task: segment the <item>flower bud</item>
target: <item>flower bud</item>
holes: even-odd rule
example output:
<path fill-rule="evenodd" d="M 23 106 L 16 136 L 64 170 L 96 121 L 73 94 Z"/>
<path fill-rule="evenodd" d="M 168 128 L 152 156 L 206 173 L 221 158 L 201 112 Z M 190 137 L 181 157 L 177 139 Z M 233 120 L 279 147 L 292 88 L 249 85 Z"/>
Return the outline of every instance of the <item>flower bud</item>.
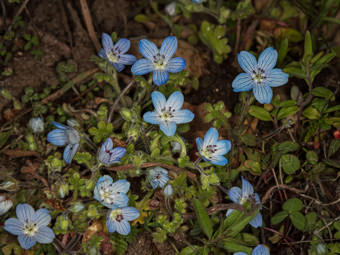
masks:
<path fill-rule="evenodd" d="M 170 184 L 166 185 L 166 186 L 163 191 L 164 196 L 168 197 L 172 196 L 173 192 L 173 188 L 171 184 Z"/>
<path fill-rule="evenodd" d="M 176 14 L 176 2 L 172 2 L 166 6 L 165 9 L 166 13 L 170 16 L 175 16 Z"/>
<path fill-rule="evenodd" d="M 58 189 L 58 194 L 60 198 L 62 198 L 66 197 L 69 193 L 69 185 L 65 183 L 62 184 L 61 183 Z"/>
<path fill-rule="evenodd" d="M 0 216 L 6 213 L 13 205 L 13 203 L 11 199 L 5 197 L 5 195 L 0 195 Z"/>
<path fill-rule="evenodd" d="M 34 133 L 42 133 L 44 130 L 44 124 L 43 120 L 39 117 L 35 118 L 31 118 L 28 125 L 29 125 L 29 127 L 32 131 Z"/>
<path fill-rule="evenodd" d="M 77 213 L 83 210 L 84 209 L 84 205 L 80 202 L 74 202 L 69 209 L 71 212 L 76 213 Z"/>

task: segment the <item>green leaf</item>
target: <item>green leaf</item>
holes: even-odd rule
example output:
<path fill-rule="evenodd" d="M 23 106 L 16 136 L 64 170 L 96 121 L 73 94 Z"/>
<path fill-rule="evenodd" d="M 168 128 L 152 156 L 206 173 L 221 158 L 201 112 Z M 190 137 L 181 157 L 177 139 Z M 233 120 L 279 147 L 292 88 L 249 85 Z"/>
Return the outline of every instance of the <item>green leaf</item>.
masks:
<path fill-rule="evenodd" d="M 331 157 L 332 156 L 339 150 L 340 146 L 340 140 L 336 139 L 333 139 L 330 144 L 328 151 L 328 157 Z M 0 143 L 0 147 L 1 149 L 1 145 Z"/>
<path fill-rule="evenodd" d="M 308 151 L 306 154 L 306 158 L 308 162 L 314 165 L 318 162 L 318 156 L 316 152 L 314 151 Z"/>
<path fill-rule="evenodd" d="M 0 135 L 0 149 L 5 145 L 7 141 L 11 134 L 11 132 L 9 131 L 5 132 L 1 132 Z"/>
<path fill-rule="evenodd" d="M 233 238 L 226 238 L 221 241 L 221 243 L 222 247 L 229 252 L 233 253 L 238 252 L 243 252 L 247 254 L 250 254 L 252 249 L 248 247 L 243 244 L 242 243 L 239 239 Z"/>
<path fill-rule="evenodd" d="M 258 213 L 260 209 L 261 208 L 257 208 L 252 214 L 248 216 L 243 213 L 242 214 L 243 216 L 237 221 L 229 228 L 228 228 L 226 233 L 228 237 L 234 237 L 238 234 L 248 225 L 251 220 L 253 220 Z"/>
<path fill-rule="evenodd" d="M 282 208 L 286 211 L 290 213 L 294 212 L 298 212 L 298 211 L 302 210 L 303 206 L 303 204 L 301 200 L 297 198 L 291 198 L 284 203 Z"/>
<path fill-rule="evenodd" d="M 211 220 L 210 219 L 206 210 L 198 199 L 194 199 L 193 204 L 196 216 L 201 229 L 208 238 L 209 239 L 210 239 L 213 233 L 213 229 Z"/>
<path fill-rule="evenodd" d="M 326 110 L 325 112 L 328 113 L 338 111 L 340 111 L 340 105 L 336 105 L 336 106 L 331 107 Z"/>
<path fill-rule="evenodd" d="M 335 96 L 333 92 L 327 88 L 323 87 L 317 87 L 312 90 L 312 94 L 315 96 L 325 98 L 329 100 L 332 100 L 332 102 L 335 98 Z"/>
<path fill-rule="evenodd" d="M 251 106 L 249 109 L 248 113 L 253 116 L 261 120 L 266 121 L 273 121 L 272 117 L 269 112 L 262 107 L 255 106 Z"/>
<path fill-rule="evenodd" d="M 246 145 L 251 146 L 256 146 L 256 136 L 252 134 L 247 133 L 245 134 L 240 136 L 241 141 Z"/>
<path fill-rule="evenodd" d="M 311 59 L 313 55 L 312 42 L 311 35 L 309 31 L 307 31 L 305 35 L 304 51 L 303 62 L 306 63 L 307 59 Z"/>
<path fill-rule="evenodd" d="M 278 54 L 278 65 L 281 65 L 283 61 L 287 54 L 288 50 L 288 39 L 287 37 L 285 38 L 281 41 L 280 48 Z"/>
<path fill-rule="evenodd" d="M 291 107 L 287 107 L 281 108 L 279 112 L 278 111 L 277 119 L 280 120 L 288 117 L 294 115 L 297 111 L 298 113 L 299 108 L 296 106 L 289 106 Z"/>
<path fill-rule="evenodd" d="M 314 120 L 316 120 L 320 118 L 321 116 L 320 112 L 312 106 L 307 107 L 303 112 L 303 115 L 309 119 Z"/>
<path fill-rule="evenodd" d="M 275 225 L 281 222 L 288 216 L 288 212 L 286 211 L 283 211 L 279 212 L 272 217 L 271 220 L 271 224 Z"/>
<path fill-rule="evenodd" d="M 304 231 L 306 223 L 306 220 L 303 214 L 299 212 L 295 211 L 296 212 L 292 212 L 289 216 L 294 226 L 299 230 Z"/>
<path fill-rule="evenodd" d="M 281 155 L 280 163 L 282 167 L 285 172 L 285 173 L 290 174 L 294 174 L 300 167 L 300 163 L 299 158 L 294 155 L 290 154 L 286 154 L 282 156 Z"/>
<path fill-rule="evenodd" d="M 297 143 L 289 141 L 285 141 L 285 142 L 280 143 L 277 148 L 278 150 L 279 151 L 284 154 L 289 152 L 293 152 L 298 150 L 300 147 L 301 146 Z"/>

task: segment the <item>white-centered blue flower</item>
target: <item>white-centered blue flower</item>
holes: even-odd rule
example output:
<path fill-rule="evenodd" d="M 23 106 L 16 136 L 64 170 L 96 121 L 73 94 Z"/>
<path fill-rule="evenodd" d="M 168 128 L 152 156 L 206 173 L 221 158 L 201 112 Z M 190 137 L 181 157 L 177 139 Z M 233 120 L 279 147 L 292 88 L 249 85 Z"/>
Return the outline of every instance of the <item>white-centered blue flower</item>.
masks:
<path fill-rule="evenodd" d="M 149 169 L 148 175 L 147 177 L 149 182 L 153 188 L 154 189 L 156 189 L 158 187 L 162 188 L 162 186 L 163 188 L 168 181 L 169 181 L 168 172 L 168 171 L 161 167 L 157 166 L 157 167 Z"/>
<path fill-rule="evenodd" d="M 113 148 L 113 143 L 110 137 L 102 145 L 98 155 L 98 160 L 103 164 L 108 166 L 109 165 L 120 162 L 121 158 L 125 155 L 126 151 L 126 149 L 122 147 L 117 147 Z"/>
<path fill-rule="evenodd" d="M 124 179 L 113 182 L 113 180 L 110 176 L 106 175 L 104 175 L 98 179 L 96 186 L 94 190 L 94 198 L 100 202 L 102 204 L 107 207 L 111 209 L 114 209 L 120 207 L 124 207 L 128 205 L 129 199 L 126 193 L 129 191 L 130 183 Z"/>
<path fill-rule="evenodd" d="M 261 203 L 260 198 L 258 194 L 254 192 L 253 186 L 246 180 L 242 177 L 241 176 L 242 182 L 242 190 L 238 187 L 233 187 L 228 191 L 228 195 L 231 200 L 235 203 L 238 204 L 243 205 L 248 202 L 259 204 Z M 250 225 L 254 227 L 255 228 L 261 227 L 262 225 L 262 216 L 260 212 L 259 212 L 251 222 L 250 220 Z M 232 213 L 233 209 L 229 209 L 226 214 L 226 216 L 230 215 Z"/>
<path fill-rule="evenodd" d="M 106 225 L 109 232 L 111 233 L 116 232 L 122 235 L 127 235 L 130 233 L 131 229 L 129 221 L 132 221 L 138 218 L 140 214 L 138 210 L 136 208 L 132 207 L 122 207 L 124 208 L 120 208 L 114 209 L 109 211 L 107 215 Z"/>
<path fill-rule="evenodd" d="M 270 255 L 268 248 L 260 244 L 261 245 L 256 246 L 253 250 L 251 254 L 252 255 Z M 232 255 L 247 255 L 247 253 L 241 252 L 237 252 Z"/>
<path fill-rule="evenodd" d="M 206 0 L 193 0 L 191 1 L 195 4 L 199 4 L 205 1 Z"/>
<path fill-rule="evenodd" d="M 207 161 L 215 165 L 219 165 L 222 166 L 227 165 L 228 161 L 223 155 L 227 154 L 230 150 L 231 148 L 231 142 L 228 140 L 218 140 L 219 135 L 217 129 L 211 127 L 205 135 L 203 140 L 200 138 L 196 138 L 196 142 L 198 151 L 201 156 L 202 156 L 203 160 Z"/>
<path fill-rule="evenodd" d="M 155 110 L 156 111 L 151 112 L 147 112 L 143 115 L 144 121 L 153 124 L 160 125 L 160 128 L 165 135 L 169 136 L 173 136 L 176 132 L 177 124 L 187 123 L 193 120 L 194 114 L 190 111 L 186 109 L 180 109 L 183 105 L 184 101 L 184 97 L 181 92 L 177 91 L 171 94 L 167 101 L 165 97 L 162 93 L 156 91 L 152 93 L 152 100 Z"/>
<path fill-rule="evenodd" d="M 18 240 L 22 248 L 27 250 L 34 246 L 36 242 L 44 244 L 51 243 L 55 237 L 55 235 L 51 228 L 47 227 L 51 220 L 51 217 L 47 209 L 40 209 L 36 211 L 30 205 L 26 204 L 18 204 L 16 208 L 16 212 L 17 218 L 10 218 L 5 221 L 4 229 L 14 235 L 18 235 Z"/>
<path fill-rule="evenodd" d="M 171 184 L 167 184 L 164 189 L 163 192 L 163 194 L 167 197 L 168 197 L 172 196 L 173 192 L 173 188 Z"/>
<path fill-rule="evenodd" d="M 33 133 L 42 133 L 44 130 L 44 124 L 43 120 L 39 117 L 35 117 L 37 118 L 31 118 L 28 125 L 29 125 L 29 126 Z"/>
<path fill-rule="evenodd" d="M 238 54 L 238 60 L 240 67 L 246 72 L 240 74 L 236 76 L 232 83 L 232 86 L 235 92 L 247 91 L 252 90 L 257 101 L 263 104 L 269 104 L 271 101 L 273 96 L 272 87 L 277 87 L 283 85 L 287 83 L 289 75 L 278 68 L 274 68 L 277 62 L 278 54 L 276 50 L 271 47 L 269 47 L 262 52 L 259 57 L 258 62 L 255 57 L 255 56 L 246 51 L 242 51 L 242 52 Z"/>
<path fill-rule="evenodd" d="M 133 65 L 131 70 L 134 75 L 143 75 L 148 73 L 153 72 L 153 80 L 155 84 L 159 86 L 164 84 L 168 81 L 169 77 L 169 73 L 177 73 L 185 69 L 186 63 L 183 58 L 179 57 L 172 58 L 175 53 L 177 49 L 177 38 L 173 36 L 168 36 L 163 42 L 159 51 L 155 44 L 145 39 L 140 40 L 139 44 L 139 48 L 141 53 L 145 58 L 136 61 Z"/>
<path fill-rule="evenodd" d="M 13 204 L 12 200 L 8 198 L 4 195 L 0 195 L 0 216 L 6 213 L 13 205 Z"/>
<path fill-rule="evenodd" d="M 101 57 L 105 59 L 112 64 L 113 67 L 119 72 L 120 72 L 124 69 L 125 65 L 130 65 L 134 64 L 136 60 L 135 56 L 128 54 L 124 54 L 129 50 L 130 46 L 130 42 L 129 40 L 124 38 L 119 40 L 116 44 L 113 44 L 113 42 L 111 36 L 103 32 L 102 37 L 102 41 L 103 49 L 100 50 L 99 55 Z"/>
<path fill-rule="evenodd" d="M 68 164 L 70 164 L 79 147 L 80 138 L 79 134 L 76 129 L 56 122 L 52 122 L 53 125 L 57 127 L 58 128 L 48 133 L 47 140 L 49 142 L 57 146 L 63 146 L 67 145 L 64 151 L 63 156 L 64 161 Z"/>

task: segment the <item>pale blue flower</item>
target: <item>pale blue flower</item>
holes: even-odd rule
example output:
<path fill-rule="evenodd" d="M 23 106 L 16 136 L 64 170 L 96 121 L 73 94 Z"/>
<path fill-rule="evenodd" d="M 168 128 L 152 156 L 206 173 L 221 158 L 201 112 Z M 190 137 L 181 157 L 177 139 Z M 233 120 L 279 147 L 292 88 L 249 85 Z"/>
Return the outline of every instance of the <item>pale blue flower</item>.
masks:
<path fill-rule="evenodd" d="M 211 127 L 205 135 L 203 140 L 200 138 L 196 138 L 196 142 L 198 151 L 201 156 L 202 156 L 203 160 L 210 162 L 211 164 L 223 166 L 227 164 L 228 160 L 223 156 L 229 152 L 231 148 L 231 142 L 228 140 L 218 140 L 219 135 L 217 129 Z"/>
<path fill-rule="evenodd" d="M 248 202 L 256 202 L 254 203 L 259 204 L 261 203 L 260 198 L 258 194 L 254 192 L 253 186 L 246 180 L 242 177 L 241 176 L 242 182 L 242 190 L 238 187 L 233 187 L 228 191 L 228 195 L 229 197 L 234 203 L 242 205 Z M 250 220 L 250 225 L 254 227 L 255 228 L 261 227 L 262 225 L 262 216 L 260 212 L 259 212 L 251 222 Z M 229 209 L 226 214 L 226 216 L 230 215 L 232 213 L 233 209 Z"/>
<path fill-rule="evenodd" d="M 150 169 L 148 173 L 148 180 L 152 187 L 155 189 L 158 187 L 164 187 L 167 182 L 169 181 L 168 172 L 168 171 L 161 167 L 157 166 L 158 167 L 152 168 Z"/>
<path fill-rule="evenodd" d="M 173 192 L 173 188 L 171 184 L 167 184 L 164 189 L 163 192 L 163 194 L 167 197 L 168 197 L 172 196 Z"/>
<path fill-rule="evenodd" d="M 127 235 L 130 233 L 131 229 L 129 222 L 134 220 L 138 218 L 140 214 L 138 210 L 136 208 L 132 207 L 122 207 L 124 208 L 120 208 L 114 209 L 109 211 L 107 215 L 106 225 L 109 232 L 111 233 L 116 232 L 122 235 Z"/>
<path fill-rule="evenodd" d="M 64 151 L 63 156 L 64 161 L 68 164 L 70 164 L 79 147 L 80 137 L 78 131 L 73 128 L 56 122 L 52 122 L 53 125 L 57 127 L 58 128 L 48 133 L 47 140 L 49 142 L 57 146 L 63 146 L 67 145 Z"/>
<path fill-rule="evenodd" d="M 98 179 L 96 186 L 94 190 L 94 198 L 100 202 L 102 204 L 107 207 L 111 209 L 114 209 L 120 207 L 124 207 L 128 205 L 129 197 L 125 194 L 129 191 L 130 183 L 124 179 L 123 180 L 119 180 L 113 183 L 113 179 L 109 176 L 108 175 L 104 175 Z"/>
<path fill-rule="evenodd" d="M 256 246 L 253 250 L 251 254 L 252 255 L 270 255 L 268 248 L 260 244 L 261 245 Z M 234 253 L 234 255 L 247 255 L 246 253 L 242 252 L 238 252 Z"/>
<path fill-rule="evenodd" d="M 121 158 L 125 155 L 126 151 L 126 149 L 122 147 L 119 147 L 113 148 L 113 143 L 111 139 L 112 138 L 108 138 L 103 144 L 101 147 L 98 157 L 98 159 L 102 164 L 107 165 L 111 165 L 111 164 L 120 162 Z"/>
<path fill-rule="evenodd" d="M 195 4 L 199 4 L 205 1 L 206 0 L 193 0 L 191 1 Z"/>
<path fill-rule="evenodd" d="M 28 125 L 29 125 L 29 126 L 33 133 L 42 133 L 44 130 L 44 124 L 43 120 L 39 117 L 35 118 L 31 118 Z"/>
<path fill-rule="evenodd" d="M 124 69 L 125 65 L 131 65 L 136 62 L 136 57 L 132 55 L 128 54 L 124 54 L 129 50 L 130 46 L 130 42 L 129 40 L 124 38 L 119 40 L 116 44 L 113 44 L 113 42 L 111 36 L 103 32 L 102 37 L 102 42 L 103 48 L 99 51 L 99 56 L 111 63 L 114 68 L 119 72 L 120 72 Z"/>
<path fill-rule="evenodd" d="M 156 91 L 152 93 L 152 101 L 156 111 L 151 112 L 147 112 L 143 115 L 144 121 L 153 124 L 160 125 L 160 128 L 166 136 L 173 136 L 176 131 L 177 124 L 187 123 L 193 120 L 194 114 L 190 111 L 185 109 L 181 109 L 182 105 L 183 107 L 184 97 L 181 92 L 177 91 L 171 94 L 167 101 L 165 97 L 162 93 Z"/>
<path fill-rule="evenodd" d="M 51 228 L 47 227 L 51 220 L 51 217 L 47 209 L 40 209 L 36 211 L 28 204 L 18 204 L 16 208 L 16 212 L 17 218 L 10 218 L 5 221 L 4 229 L 14 235 L 18 235 L 18 240 L 22 248 L 27 250 L 34 246 L 36 242 L 44 244 L 51 243 L 55 237 L 55 235 Z"/>
<path fill-rule="evenodd" d="M 242 52 L 238 54 L 238 60 L 240 67 L 246 72 L 240 74 L 233 80 L 232 85 L 234 92 L 237 92 L 253 90 L 254 95 L 258 102 L 262 104 L 268 104 L 271 102 L 273 94 L 271 87 L 277 87 L 283 85 L 287 83 L 289 75 L 285 73 L 279 68 L 274 68 L 277 62 L 278 54 L 276 50 L 270 47 L 261 52 L 258 62 L 253 55 L 246 51 L 242 51 Z"/>
<path fill-rule="evenodd" d="M 155 44 L 145 39 L 140 40 L 139 44 L 139 48 L 141 53 L 145 58 L 136 61 L 133 65 L 131 70 L 134 75 L 143 75 L 148 73 L 153 72 L 153 80 L 155 84 L 159 86 L 164 84 L 168 81 L 169 77 L 169 73 L 177 73 L 181 71 L 185 68 L 186 64 L 185 60 L 183 58 L 179 57 L 172 58 L 175 53 L 177 49 L 177 38 L 173 36 L 168 36 L 163 42 L 159 51 Z"/>

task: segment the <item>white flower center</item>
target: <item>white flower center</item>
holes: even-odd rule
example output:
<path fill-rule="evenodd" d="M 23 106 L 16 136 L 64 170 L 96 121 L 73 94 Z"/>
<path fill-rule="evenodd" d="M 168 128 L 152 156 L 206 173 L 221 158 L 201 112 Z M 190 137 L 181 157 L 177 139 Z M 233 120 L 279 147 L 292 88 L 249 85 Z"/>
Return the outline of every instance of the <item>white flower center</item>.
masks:
<path fill-rule="evenodd" d="M 122 210 L 120 209 L 114 209 L 116 210 L 112 210 L 110 214 L 110 217 L 111 221 L 115 221 L 119 222 L 123 220 L 124 220 L 123 213 L 122 215 Z"/>
<path fill-rule="evenodd" d="M 211 159 L 213 155 L 217 150 L 217 145 L 207 145 L 206 147 L 202 148 L 201 153 L 201 155 L 205 157 L 206 158 Z"/>
<path fill-rule="evenodd" d="M 32 237 L 33 236 L 37 233 L 38 229 L 38 227 L 36 223 L 27 223 L 23 228 L 23 233 L 28 236 Z"/>
<path fill-rule="evenodd" d="M 161 108 L 161 113 L 159 114 L 159 118 L 160 118 L 164 121 L 166 122 L 172 120 L 170 119 L 174 117 L 174 114 L 176 110 L 170 106 L 169 106 L 167 110 L 165 107 L 162 109 Z"/>
<path fill-rule="evenodd" d="M 260 68 L 256 69 L 258 70 L 253 70 L 251 76 L 253 81 L 259 85 L 260 85 L 266 81 L 267 77 L 264 70 Z"/>
<path fill-rule="evenodd" d="M 111 50 L 112 51 L 106 53 L 107 57 L 110 62 L 115 62 L 113 63 L 119 62 L 119 61 L 121 57 L 120 54 L 121 56 L 121 50 L 117 48 L 119 47 L 115 47 L 115 48 Z"/>
<path fill-rule="evenodd" d="M 157 53 L 157 54 L 153 56 L 153 62 L 154 68 L 158 70 L 162 70 L 166 68 L 167 64 L 166 59 L 165 61 L 165 56 L 163 54 Z"/>
<path fill-rule="evenodd" d="M 103 187 L 105 186 L 100 187 L 99 193 L 100 195 L 101 201 L 112 205 L 114 203 L 115 195 L 116 194 L 120 194 L 120 192 L 118 192 L 114 193 L 111 188 L 112 186 L 112 184 L 111 184 L 107 187 Z"/>

